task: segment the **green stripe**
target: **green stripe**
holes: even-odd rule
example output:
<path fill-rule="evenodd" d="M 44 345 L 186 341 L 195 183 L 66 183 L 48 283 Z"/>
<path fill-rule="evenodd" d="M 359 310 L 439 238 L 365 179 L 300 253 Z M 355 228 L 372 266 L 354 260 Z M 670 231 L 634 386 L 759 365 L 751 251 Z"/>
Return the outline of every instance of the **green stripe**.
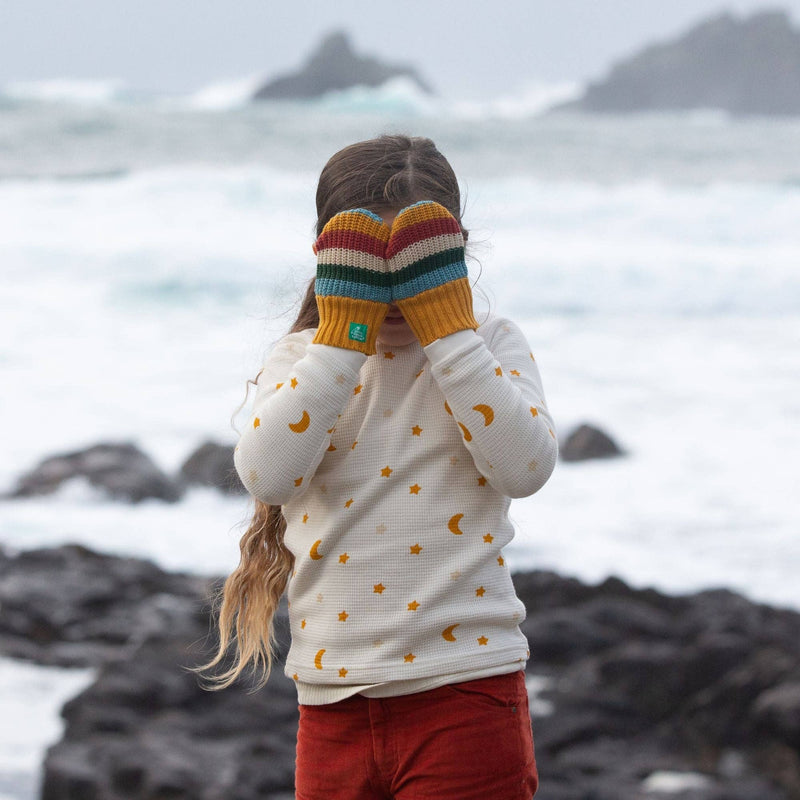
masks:
<path fill-rule="evenodd" d="M 391 276 L 387 273 L 381 273 L 369 269 L 340 264 L 317 264 L 317 277 L 322 279 L 339 280 L 366 285 L 371 287 L 388 288 L 391 284 Z"/>
<path fill-rule="evenodd" d="M 464 263 L 464 247 L 459 247 L 435 253 L 412 263 L 400 270 L 392 274 L 392 282 L 397 285 L 416 278 L 446 266 Z"/>

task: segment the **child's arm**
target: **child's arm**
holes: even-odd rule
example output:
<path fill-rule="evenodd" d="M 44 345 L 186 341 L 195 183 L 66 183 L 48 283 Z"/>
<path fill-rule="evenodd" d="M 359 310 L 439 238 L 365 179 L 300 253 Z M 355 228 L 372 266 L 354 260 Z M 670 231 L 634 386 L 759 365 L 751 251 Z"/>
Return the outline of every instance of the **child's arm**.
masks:
<path fill-rule="evenodd" d="M 546 406 L 540 375 L 525 337 L 516 325 L 504 320 L 496 320 L 488 342 L 471 330 L 461 331 L 433 342 L 424 349 L 431 362 L 433 375 L 444 394 L 453 417 L 461 428 L 465 443 L 478 469 L 497 490 L 511 497 L 524 497 L 538 491 L 548 479 L 556 464 L 558 448 L 552 419 Z"/>
<path fill-rule="evenodd" d="M 340 212 L 327 222 L 314 245 L 317 261 L 315 292 L 320 323 L 310 346 L 302 333 L 288 336 L 277 345 L 259 378 L 253 414 L 235 452 L 235 466 L 245 486 L 258 500 L 279 506 L 305 491 L 330 442 L 330 436 L 357 383 L 359 370 L 367 356 L 374 353 L 377 333 L 387 313 L 391 297 L 390 282 L 384 258 L 390 231 L 379 216 L 362 208 Z"/>
<path fill-rule="evenodd" d="M 557 446 L 551 418 L 547 412 L 539 373 L 524 337 L 516 326 L 504 322 L 494 329 L 488 344 L 477 333 L 464 254 L 464 241 L 460 224 L 441 204 L 423 200 L 398 212 L 387 247 L 388 268 L 392 278 L 392 295 L 432 362 L 433 374 L 448 402 L 447 408 L 461 428 L 465 442 L 478 469 L 496 489 L 511 497 L 527 496 L 540 489 L 552 473 L 557 457 Z"/>
<path fill-rule="evenodd" d="M 242 482 L 251 494 L 265 503 L 281 505 L 305 491 L 330 442 L 331 432 L 358 382 L 359 369 L 367 357 L 360 352 L 318 344 L 308 344 L 308 335 L 300 333 L 287 336 L 276 345 L 260 376 L 252 415 L 246 425 L 234 454 L 235 465 Z"/>

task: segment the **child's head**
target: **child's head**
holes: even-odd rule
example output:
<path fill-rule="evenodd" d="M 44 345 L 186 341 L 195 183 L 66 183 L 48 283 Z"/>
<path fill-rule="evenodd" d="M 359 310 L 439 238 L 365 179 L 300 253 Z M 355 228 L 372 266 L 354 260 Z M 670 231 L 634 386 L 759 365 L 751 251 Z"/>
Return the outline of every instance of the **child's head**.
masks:
<path fill-rule="evenodd" d="M 337 213 L 354 208 L 365 208 L 379 213 L 392 210 L 396 211 L 420 200 L 434 200 L 447 208 L 456 219 L 461 220 L 461 206 L 459 186 L 452 168 L 430 139 L 400 135 L 384 135 L 377 138 L 349 145 L 332 156 L 324 167 L 320 176 L 316 195 L 317 219 L 316 232 L 320 234 L 325 224 Z"/>

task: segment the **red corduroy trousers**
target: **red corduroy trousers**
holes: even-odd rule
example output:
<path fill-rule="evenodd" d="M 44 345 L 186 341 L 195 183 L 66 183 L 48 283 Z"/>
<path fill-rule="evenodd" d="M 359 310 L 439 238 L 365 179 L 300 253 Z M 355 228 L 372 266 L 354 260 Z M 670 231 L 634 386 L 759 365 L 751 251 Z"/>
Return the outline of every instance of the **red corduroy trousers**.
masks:
<path fill-rule="evenodd" d="M 520 672 L 455 684 L 416 694 L 374 700 L 357 695 L 337 703 L 319 706 L 300 706 L 296 772 L 296 800 L 531 800 L 537 788 L 538 782 L 524 673 Z"/>

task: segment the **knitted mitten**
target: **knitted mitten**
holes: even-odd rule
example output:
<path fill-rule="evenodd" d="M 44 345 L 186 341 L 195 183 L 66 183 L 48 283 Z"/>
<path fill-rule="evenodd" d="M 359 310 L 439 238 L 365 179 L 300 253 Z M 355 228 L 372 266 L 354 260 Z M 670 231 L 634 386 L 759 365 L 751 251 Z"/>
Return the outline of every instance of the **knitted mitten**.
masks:
<path fill-rule="evenodd" d="M 315 289 L 320 322 L 313 342 L 359 351 L 372 356 L 376 351 L 376 337 L 386 315 L 391 299 L 391 287 L 385 259 L 385 248 L 390 235 L 390 229 L 379 216 L 365 209 L 342 211 L 327 222 L 314 246 L 318 261 Z"/>
<path fill-rule="evenodd" d="M 400 211 L 394 221 L 386 252 L 392 287 L 392 299 L 400 308 L 407 322 L 423 346 L 437 339 L 461 330 L 478 328 L 478 324 L 473 315 L 472 296 L 464 254 L 464 240 L 459 223 L 443 206 L 432 201 L 421 201 Z"/>

